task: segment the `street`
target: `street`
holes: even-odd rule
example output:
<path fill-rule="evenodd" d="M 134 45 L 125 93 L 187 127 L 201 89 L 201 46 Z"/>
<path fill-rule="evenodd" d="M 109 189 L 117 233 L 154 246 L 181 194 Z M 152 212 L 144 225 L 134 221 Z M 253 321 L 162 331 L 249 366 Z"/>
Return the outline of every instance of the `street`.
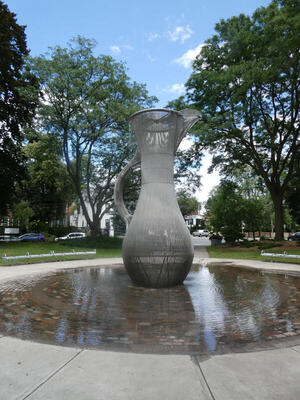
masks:
<path fill-rule="evenodd" d="M 211 244 L 211 243 L 208 237 L 195 237 L 191 236 L 191 238 L 193 246 L 210 246 Z"/>

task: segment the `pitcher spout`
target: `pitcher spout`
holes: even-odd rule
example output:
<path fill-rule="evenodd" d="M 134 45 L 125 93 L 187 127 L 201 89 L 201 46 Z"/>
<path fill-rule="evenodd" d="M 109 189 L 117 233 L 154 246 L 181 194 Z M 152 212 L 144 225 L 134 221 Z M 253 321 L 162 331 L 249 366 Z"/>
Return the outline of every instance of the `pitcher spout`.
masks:
<path fill-rule="evenodd" d="M 191 127 L 200 119 L 200 115 L 201 115 L 200 111 L 193 109 L 187 109 L 189 108 L 180 110 L 180 114 L 182 115 L 183 119 L 183 129 L 178 139 L 178 145 L 179 145 L 181 141 Z"/>

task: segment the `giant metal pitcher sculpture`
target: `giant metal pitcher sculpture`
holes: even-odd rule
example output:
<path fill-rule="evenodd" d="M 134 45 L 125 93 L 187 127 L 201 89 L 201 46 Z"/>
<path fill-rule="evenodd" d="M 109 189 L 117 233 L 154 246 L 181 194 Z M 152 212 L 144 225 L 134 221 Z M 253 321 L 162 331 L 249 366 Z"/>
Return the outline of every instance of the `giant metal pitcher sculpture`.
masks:
<path fill-rule="evenodd" d="M 167 287 L 181 284 L 190 270 L 194 254 L 189 232 L 180 211 L 176 198 L 173 180 L 173 166 L 175 153 L 187 130 L 199 119 L 197 111 L 187 109 L 180 112 L 167 109 L 148 109 L 133 114 L 130 118 L 130 124 L 137 138 L 138 144 L 138 149 L 134 157 L 127 165 L 118 176 L 115 188 L 115 204 L 119 213 L 126 224 L 127 229 L 123 244 L 123 258 L 126 269 L 133 282 L 139 285 L 147 287 Z M 123 200 L 123 190 L 124 182 L 131 170 L 139 165 L 141 163 L 142 185 L 140 195 L 134 215 L 130 215 L 125 207 Z"/>

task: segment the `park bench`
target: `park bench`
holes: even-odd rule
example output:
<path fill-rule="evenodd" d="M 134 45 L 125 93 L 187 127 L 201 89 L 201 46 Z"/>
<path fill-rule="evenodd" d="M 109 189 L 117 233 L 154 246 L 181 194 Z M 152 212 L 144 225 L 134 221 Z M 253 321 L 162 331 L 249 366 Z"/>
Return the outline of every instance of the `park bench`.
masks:
<path fill-rule="evenodd" d="M 265 253 L 262 249 L 261 254 L 261 256 L 271 257 L 271 261 L 273 261 L 273 258 L 277 257 L 284 258 L 293 258 L 300 259 L 300 255 L 287 254 L 287 252 L 285 251 L 282 253 Z"/>
<path fill-rule="evenodd" d="M 91 255 L 96 254 L 96 250 L 81 252 L 83 251 L 79 251 L 75 252 L 73 249 L 73 252 L 57 253 L 56 254 L 53 250 L 49 253 L 45 254 L 31 254 L 31 255 L 28 253 L 24 255 L 16 256 L 6 256 L 6 254 L 2 255 L 2 260 L 10 260 L 29 259 L 36 258 L 55 257 L 64 256 L 83 255 Z"/>

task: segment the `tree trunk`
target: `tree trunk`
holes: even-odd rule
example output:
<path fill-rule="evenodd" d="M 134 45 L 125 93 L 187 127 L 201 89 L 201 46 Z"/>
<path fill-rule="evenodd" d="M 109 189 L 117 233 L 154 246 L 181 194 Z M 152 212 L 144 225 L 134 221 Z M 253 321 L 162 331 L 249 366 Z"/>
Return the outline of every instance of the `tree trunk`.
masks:
<path fill-rule="evenodd" d="M 279 240 L 280 241 L 284 239 L 284 214 L 283 201 L 283 197 L 280 191 L 274 190 L 271 194 L 274 206 L 275 218 L 275 223 L 274 221 L 275 229 L 275 240 Z"/>
<path fill-rule="evenodd" d="M 92 221 L 90 225 L 91 233 L 91 235 L 92 237 L 99 236 L 100 232 L 100 230 L 98 220 L 94 221 Z"/>

